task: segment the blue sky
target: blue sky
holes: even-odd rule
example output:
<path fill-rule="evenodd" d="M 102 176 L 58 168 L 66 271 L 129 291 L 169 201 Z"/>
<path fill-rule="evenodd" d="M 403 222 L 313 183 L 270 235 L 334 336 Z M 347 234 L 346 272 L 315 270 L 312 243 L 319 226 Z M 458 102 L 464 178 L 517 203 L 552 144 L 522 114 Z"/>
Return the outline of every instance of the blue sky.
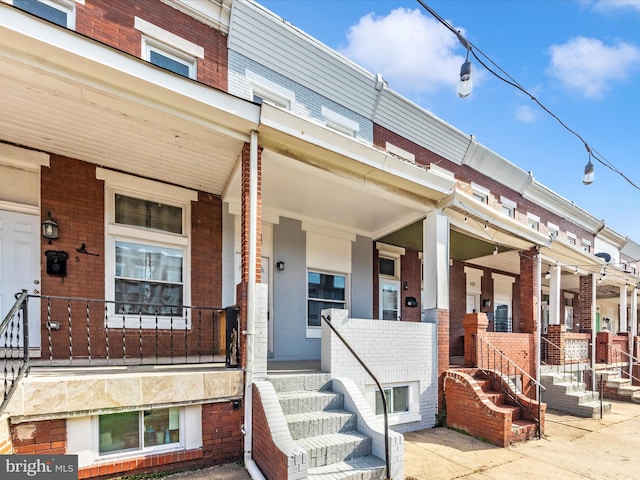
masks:
<path fill-rule="evenodd" d="M 640 107 L 640 0 L 423 0 L 426 4 L 462 34 L 482 53 L 538 100 L 620 173 L 615 172 L 594 160 L 595 182 L 588 186 L 582 184 L 582 174 L 589 157 L 583 142 L 523 93 L 498 79 L 472 58 L 474 90 L 468 98 L 460 99 L 456 94 L 460 66 L 466 53 L 460 42 L 415 0 L 258 0 L 262 5 L 297 27 L 374 73 L 381 73 L 390 87 L 465 133 L 474 135 L 479 142 L 524 170 L 532 172 L 536 180 L 606 223 L 613 230 L 640 243 L 640 190 L 624 179 L 620 172 L 640 187 L 638 111 Z"/>

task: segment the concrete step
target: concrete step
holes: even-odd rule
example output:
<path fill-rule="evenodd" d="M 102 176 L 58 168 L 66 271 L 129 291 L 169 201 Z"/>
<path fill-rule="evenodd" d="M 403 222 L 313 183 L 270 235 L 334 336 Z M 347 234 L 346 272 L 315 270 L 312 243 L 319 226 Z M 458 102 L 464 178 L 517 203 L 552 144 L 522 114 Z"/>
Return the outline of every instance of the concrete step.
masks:
<path fill-rule="evenodd" d="M 322 411 L 294 414 L 286 416 L 287 421 L 292 438 L 296 440 L 307 437 L 340 433 L 351 431 L 357 429 L 357 419 L 356 415 L 350 412 L 342 410 L 335 410 L 333 411 Z"/>
<path fill-rule="evenodd" d="M 277 393 L 294 392 L 310 391 L 327 390 L 331 390 L 331 378 L 330 374 L 322 373 L 312 373 L 310 374 L 281 374 L 269 375 L 268 379 L 272 384 Z"/>
<path fill-rule="evenodd" d="M 302 413 L 306 413 L 325 410 L 339 410 L 343 409 L 344 401 L 343 395 L 329 390 L 324 390 L 320 391 L 289 392 L 277 394 L 284 414 L 287 415 Z"/>
<path fill-rule="evenodd" d="M 386 465 L 384 461 L 374 456 L 367 456 L 353 459 L 346 461 L 311 469 L 308 470 L 308 480 L 376 480 L 385 478 Z"/>
<path fill-rule="evenodd" d="M 634 386 L 629 383 L 628 385 L 623 385 L 618 388 L 618 392 L 620 395 L 627 396 L 631 397 L 638 392 L 640 392 L 640 386 Z"/>
<path fill-rule="evenodd" d="M 372 442 L 371 438 L 357 431 L 333 434 L 304 438 L 298 440 L 298 444 L 307 451 L 310 469 L 344 461 L 360 457 L 365 457 L 371 455 Z"/>
<path fill-rule="evenodd" d="M 595 400 L 591 401 L 587 401 L 577 406 L 574 412 L 569 412 L 575 415 L 584 418 L 592 418 L 596 419 L 601 418 L 601 405 L 599 400 Z M 602 415 L 607 414 L 611 412 L 611 403 L 603 400 L 602 405 Z"/>

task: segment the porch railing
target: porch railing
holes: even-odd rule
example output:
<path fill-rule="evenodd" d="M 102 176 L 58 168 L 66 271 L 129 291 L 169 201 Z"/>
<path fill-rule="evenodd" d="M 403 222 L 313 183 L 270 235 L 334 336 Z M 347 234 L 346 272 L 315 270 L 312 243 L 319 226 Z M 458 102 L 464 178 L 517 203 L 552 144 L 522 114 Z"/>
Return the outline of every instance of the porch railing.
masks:
<path fill-rule="evenodd" d="M 29 368 L 28 306 L 28 293 L 24 291 L 16 295 L 16 301 L 0 325 L 0 348 L 2 352 L 3 378 L 3 396 L 0 405 L 0 414 L 4 411 L 17 387 L 20 380 L 27 372 Z"/>
<path fill-rule="evenodd" d="M 229 366 L 237 366 L 237 359 L 230 358 L 229 352 L 238 352 L 237 318 L 232 314 L 238 310 L 232 308 L 207 307 L 178 305 L 174 306 L 127 303 L 127 313 L 117 313 L 117 302 L 109 300 L 65 297 L 29 295 L 29 299 L 40 299 L 43 340 L 40 360 L 31 360 L 32 366 L 95 366 L 195 364 L 216 362 L 225 363 Z M 234 326 L 229 324 L 229 312 L 234 316 L 236 335 L 228 335 Z"/>
<path fill-rule="evenodd" d="M 387 405 L 387 401 L 385 391 L 375 375 L 368 367 L 342 335 L 336 329 L 331 322 L 331 317 L 328 315 L 321 315 L 322 320 L 326 323 L 333 332 L 349 351 L 375 382 L 379 390 L 383 408 L 384 424 L 385 446 L 386 478 L 386 480 L 391 480 L 391 468 L 389 448 L 389 431 Z"/>
<path fill-rule="evenodd" d="M 607 345 L 607 360 L 609 364 L 619 369 L 622 377 L 631 380 L 632 385 L 640 385 L 640 379 L 634 373 L 634 364 L 637 369 L 640 364 L 640 359 L 639 359 L 624 351 L 609 342 Z"/>
<path fill-rule="evenodd" d="M 591 396 L 592 400 L 600 403 L 601 419 L 603 414 L 603 392 L 598 392 L 598 374 L 589 364 L 581 361 L 569 352 L 566 348 L 564 349 L 544 337 L 540 337 L 543 341 L 541 347 L 542 353 L 541 364 L 553 369 L 575 388 L 587 396 Z M 587 385 L 592 389 L 587 391 Z"/>
<path fill-rule="evenodd" d="M 536 424 L 538 437 L 540 439 L 542 434 L 541 429 L 541 392 L 546 389 L 535 379 L 482 336 L 473 335 L 478 339 L 477 346 L 477 367 L 488 375 L 496 375 L 499 386 L 508 398 L 521 408 Z M 528 401 L 524 402 L 522 397 L 526 397 Z M 518 376 L 521 379 L 518 386 Z"/>

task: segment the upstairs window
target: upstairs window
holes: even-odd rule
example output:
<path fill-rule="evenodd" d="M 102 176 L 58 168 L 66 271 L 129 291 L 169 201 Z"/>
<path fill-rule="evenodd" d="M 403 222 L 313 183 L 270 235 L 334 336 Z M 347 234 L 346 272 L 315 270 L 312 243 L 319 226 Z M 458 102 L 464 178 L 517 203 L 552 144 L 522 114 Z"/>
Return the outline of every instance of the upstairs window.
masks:
<path fill-rule="evenodd" d="M 290 110 L 292 105 L 295 100 L 295 92 L 285 87 L 250 70 L 246 70 L 246 77 L 250 85 L 250 91 L 251 99 L 256 103 L 261 104 L 266 103 L 286 110 Z"/>
<path fill-rule="evenodd" d="M 569 244 L 573 245 L 577 245 L 577 236 L 574 234 L 570 232 L 567 232 L 567 239 Z"/>
<path fill-rule="evenodd" d="M 490 194 L 490 190 L 480 185 L 476 184 L 472 182 L 471 184 L 472 192 L 472 196 L 481 203 L 487 204 Z"/>
<path fill-rule="evenodd" d="M 75 28 L 75 1 L 69 0 L 13 0 L 13 5 L 18 8 L 44 19 L 63 27 L 73 29 Z"/>
<path fill-rule="evenodd" d="M 547 227 L 548 225 L 549 237 L 552 239 L 557 239 L 559 234 L 559 227 L 556 225 L 548 222 Z"/>
<path fill-rule="evenodd" d="M 516 207 L 516 203 L 508 198 L 504 197 L 501 196 L 501 205 L 502 213 L 508 217 L 514 219 L 515 217 Z"/>
<path fill-rule="evenodd" d="M 591 242 L 587 239 L 582 239 L 582 250 L 587 253 L 590 253 L 591 251 Z"/>
<path fill-rule="evenodd" d="M 537 216 L 530 213 L 528 213 L 527 216 L 527 223 L 530 228 L 536 231 L 539 231 L 540 223 L 540 217 Z"/>
<path fill-rule="evenodd" d="M 359 131 L 360 126 L 357 122 L 342 115 L 323 106 L 321 109 L 321 113 L 325 120 L 325 124 L 327 127 L 351 137 L 355 137 Z"/>
<path fill-rule="evenodd" d="M 141 57 L 144 59 L 157 66 L 188 78 L 197 79 L 197 59 L 204 59 L 204 48 L 157 26 L 138 17 L 135 17 L 134 25 L 136 29 L 142 33 L 142 38 Z"/>

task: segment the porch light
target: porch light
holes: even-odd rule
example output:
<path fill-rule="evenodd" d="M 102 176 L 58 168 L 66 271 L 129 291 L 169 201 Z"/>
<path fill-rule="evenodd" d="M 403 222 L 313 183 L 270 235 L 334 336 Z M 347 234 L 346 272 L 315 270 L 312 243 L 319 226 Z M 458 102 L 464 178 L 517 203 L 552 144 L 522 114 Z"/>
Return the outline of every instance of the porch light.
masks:
<path fill-rule="evenodd" d="M 48 244 L 52 244 L 51 240 L 55 239 L 59 239 L 58 229 L 58 225 L 56 221 L 52 216 L 49 210 L 47 213 L 47 218 L 41 223 L 42 229 L 42 237 L 48 239 Z"/>
<path fill-rule="evenodd" d="M 548 269 L 545 275 L 545 279 L 548 279 L 546 280 L 550 279 L 551 273 L 550 274 L 550 269 Z"/>
<path fill-rule="evenodd" d="M 595 174 L 594 173 L 594 168 L 593 164 L 591 160 L 592 154 L 590 147 L 586 144 L 585 144 L 589 157 L 588 163 L 586 165 L 584 169 L 584 173 L 582 181 L 584 185 L 589 185 L 593 183 Z"/>

